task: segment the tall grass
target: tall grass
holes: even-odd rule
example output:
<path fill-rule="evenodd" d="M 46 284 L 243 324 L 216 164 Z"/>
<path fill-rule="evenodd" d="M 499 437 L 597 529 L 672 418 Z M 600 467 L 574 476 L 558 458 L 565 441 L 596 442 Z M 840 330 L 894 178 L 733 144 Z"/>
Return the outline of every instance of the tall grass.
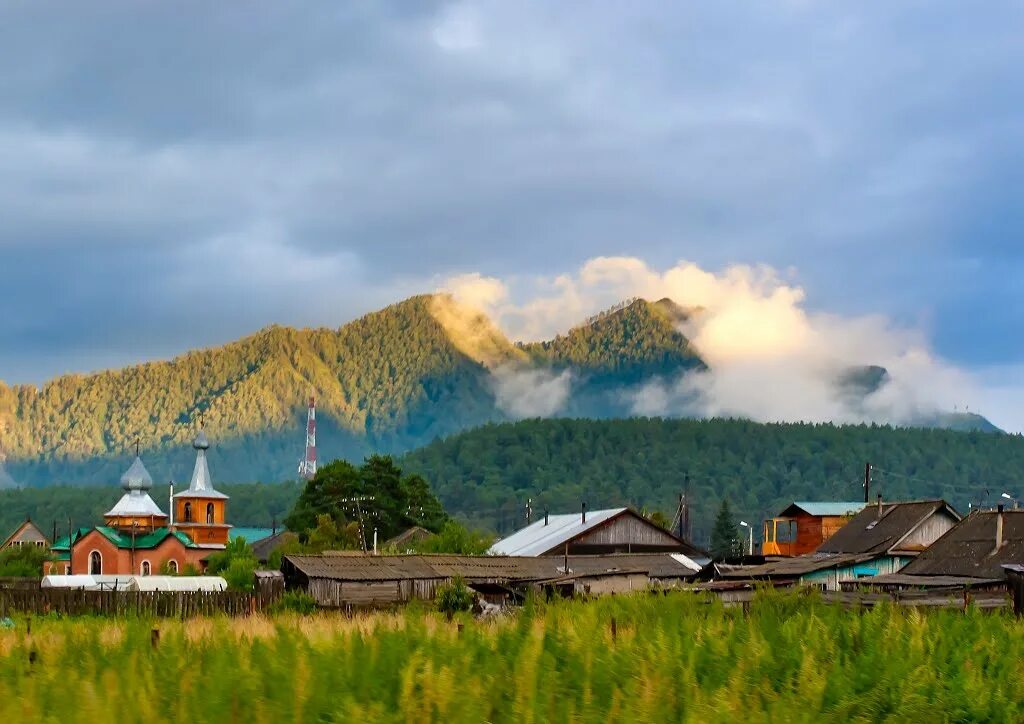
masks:
<path fill-rule="evenodd" d="M 0 631 L 0 722 L 68 722 L 95 721 L 356 722 L 741 721 L 1024 721 L 1024 625 L 1007 616 L 955 611 L 919 612 L 890 608 L 854 613 L 809 601 L 773 596 L 756 601 L 748 616 L 687 595 L 641 596 L 529 606 L 520 615 L 495 622 L 446 622 L 442 616 L 421 609 L 347 619 L 336 615 L 173 622 L 35 619 L 29 638 L 22 619 L 15 630 Z M 150 646 L 151 627 L 161 628 L 159 646 Z"/>

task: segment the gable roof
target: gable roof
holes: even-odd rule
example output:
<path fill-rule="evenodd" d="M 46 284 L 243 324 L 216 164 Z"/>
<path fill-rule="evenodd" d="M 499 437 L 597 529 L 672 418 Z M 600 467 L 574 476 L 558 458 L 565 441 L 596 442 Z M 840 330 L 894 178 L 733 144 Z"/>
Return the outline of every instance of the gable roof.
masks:
<path fill-rule="evenodd" d="M 543 516 L 537 521 L 494 543 L 490 550 L 490 554 L 516 556 L 537 556 L 566 543 L 580 535 L 626 512 L 627 507 L 590 511 L 586 514 L 584 523 L 582 513 L 562 514 Z"/>
<path fill-rule="evenodd" d="M 539 520 L 505 538 L 495 542 L 489 551 L 492 555 L 527 556 L 540 556 L 557 549 L 587 533 L 613 520 L 625 515 L 632 516 L 662 533 L 668 538 L 678 543 L 692 554 L 702 553 L 697 548 L 677 537 L 671 532 L 651 522 L 630 508 L 622 507 L 602 510 L 587 511 L 584 523 L 581 513 L 564 514 L 541 516 Z"/>
<path fill-rule="evenodd" d="M 997 552 L 995 542 L 998 512 L 994 511 L 977 511 L 965 518 L 900 571 L 901 574 L 930 576 L 941 575 L 961 576 L 988 579 L 1005 579 L 1004 564 L 1024 563 L 1024 510 L 1008 510 L 1003 512 L 1003 544 Z"/>
<path fill-rule="evenodd" d="M 0 549 L 6 548 L 17 540 L 21 540 L 27 535 L 29 540 L 34 543 L 40 541 L 49 544 L 49 540 L 42 530 L 31 521 L 31 519 L 26 519 L 15 531 L 10 534 L 4 542 L 0 545 Z"/>
<path fill-rule="evenodd" d="M 792 517 L 802 512 L 808 515 L 826 517 L 851 516 L 862 510 L 866 504 L 862 502 L 854 501 L 839 502 L 831 501 L 797 501 L 792 503 L 780 513 L 778 517 Z"/>
<path fill-rule="evenodd" d="M 943 500 L 882 503 L 880 518 L 878 504 L 866 507 L 817 549 L 816 553 L 847 554 L 883 554 L 897 548 L 898 544 L 934 514 L 947 514 L 955 521 L 961 520 L 959 514 Z"/>

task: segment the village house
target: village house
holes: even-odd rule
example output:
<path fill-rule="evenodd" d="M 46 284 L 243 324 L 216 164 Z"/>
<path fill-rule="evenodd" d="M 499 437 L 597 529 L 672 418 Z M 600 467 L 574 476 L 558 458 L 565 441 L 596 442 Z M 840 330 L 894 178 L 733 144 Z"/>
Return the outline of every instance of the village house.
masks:
<path fill-rule="evenodd" d="M 618 508 L 588 512 L 585 507 L 577 514 L 544 515 L 538 520 L 507 537 L 494 543 L 490 550 L 493 555 L 520 556 L 570 556 L 591 554 L 659 552 L 676 554 L 703 562 L 707 557 L 706 553 L 629 508 Z"/>
<path fill-rule="evenodd" d="M 493 603 L 520 600 L 528 588 L 594 595 L 631 592 L 652 586 L 674 587 L 696 576 L 696 566 L 683 562 L 679 554 L 662 553 L 570 556 L 567 571 L 564 557 L 463 556 L 457 555 L 373 555 L 345 552 L 327 553 L 320 555 L 285 555 L 282 568 L 287 589 L 303 589 L 323 607 L 374 606 L 404 603 L 413 600 L 431 600 L 439 586 L 457 577 L 485 599 Z"/>
<path fill-rule="evenodd" d="M 1004 587 L 1007 579 L 1007 568 L 1024 564 L 1024 510 L 1005 510 L 1000 505 L 996 510 L 974 511 L 952 528 L 898 572 L 865 579 L 864 584 L 890 589 L 955 587 Z"/>
<path fill-rule="evenodd" d="M 190 488 L 172 497 L 172 509 L 182 518 L 177 524 L 165 514 L 150 496 L 153 480 L 138 455 L 121 479 L 122 497 L 104 516 L 104 525 L 91 528 L 80 528 L 55 543 L 51 549 L 54 560 L 45 564 L 44 574 L 108 576 L 154 575 L 163 571 L 178 573 L 190 568 L 203 571 L 209 554 L 225 548 L 231 527 L 226 521 L 226 496 L 214 489 L 206 460 L 209 442 L 201 430 L 192 444 L 197 453 Z"/>
<path fill-rule="evenodd" d="M 792 502 L 775 517 L 764 521 L 762 536 L 762 556 L 797 556 L 812 552 L 848 523 L 867 504 L 862 502 L 804 502 Z"/>
<path fill-rule="evenodd" d="M 785 558 L 756 566 L 738 566 L 722 571 L 720 578 L 726 580 L 770 580 L 776 584 L 789 583 L 816 586 L 826 590 L 840 590 L 842 583 L 897 572 L 913 560 L 960 521 L 960 515 L 944 500 L 883 503 L 880 497 L 876 503 L 864 508 L 814 552 L 791 558 Z"/>
<path fill-rule="evenodd" d="M 0 552 L 12 547 L 27 546 L 45 547 L 50 545 L 50 541 L 42 531 L 35 525 L 31 519 L 26 519 L 0 546 Z"/>

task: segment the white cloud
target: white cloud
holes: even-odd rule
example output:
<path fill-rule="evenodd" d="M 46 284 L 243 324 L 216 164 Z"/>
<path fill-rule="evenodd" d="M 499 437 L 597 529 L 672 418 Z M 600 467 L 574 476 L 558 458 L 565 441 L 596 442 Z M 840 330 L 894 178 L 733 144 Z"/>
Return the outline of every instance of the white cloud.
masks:
<path fill-rule="evenodd" d="M 509 365 L 494 369 L 492 374 L 497 403 L 500 409 L 514 419 L 554 416 L 563 410 L 571 392 L 572 374 L 569 369 L 557 373 L 547 369 L 525 369 L 517 366 Z"/>

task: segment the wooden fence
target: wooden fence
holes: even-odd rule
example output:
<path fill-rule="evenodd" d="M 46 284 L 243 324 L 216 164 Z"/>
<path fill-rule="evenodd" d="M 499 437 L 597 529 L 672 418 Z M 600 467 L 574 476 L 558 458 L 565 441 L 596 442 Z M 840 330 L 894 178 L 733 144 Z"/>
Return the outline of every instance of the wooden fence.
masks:
<path fill-rule="evenodd" d="M 965 610 L 969 607 L 984 610 L 1013 610 L 1013 598 L 1010 592 L 1005 590 L 978 591 L 961 588 L 943 588 L 939 589 L 885 592 L 881 591 L 834 591 L 814 592 L 823 602 L 853 609 L 859 608 L 866 609 L 885 603 L 906 607 L 945 608 L 954 608 Z M 695 590 L 704 590 L 715 595 L 727 606 L 741 605 L 746 609 L 755 598 L 757 590 L 751 587 L 719 589 L 709 588 L 703 589 L 698 586 Z M 811 589 L 806 589 L 807 594 L 812 593 Z"/>
<path fill-rule="evenodd" d="M 90 615 L 120 617 L 166 617 L 183 618 L 214 615 L 243 616 L 264 611 L 280 596 L 276 593 L 271 595 L 232 591 L 214 592 L 126 591 L 92 591 L 54 588 L 37 590 L 0 589 L 0 615 L 6 617 L 14 613 L 41 615 L 53 613 L 64 615 Z"/>

